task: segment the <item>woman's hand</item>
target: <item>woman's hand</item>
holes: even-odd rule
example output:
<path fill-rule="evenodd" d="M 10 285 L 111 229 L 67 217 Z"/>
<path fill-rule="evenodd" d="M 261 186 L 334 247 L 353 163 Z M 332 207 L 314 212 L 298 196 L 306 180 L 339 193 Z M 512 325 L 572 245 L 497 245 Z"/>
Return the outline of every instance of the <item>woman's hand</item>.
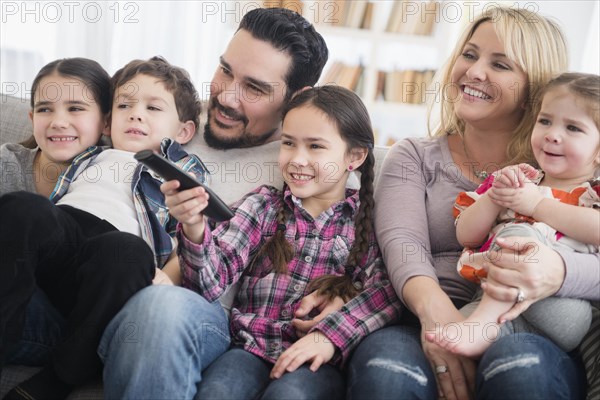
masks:
<path fill-rule="evenodd" d="M 209 195 L 202 187 L 198 187 L 182 191 L 178 191 L 180 184 L 178 181 L 169 181 L 162 184 L 160 187 L 161 192 L 165 195 L 165 203 L 169 210 L 169 213 L 176 219 L 183 224 L 183 230 L 186 237 L 191 241 L 195 243 L 201 243 L 203 238 L 205 225 L 204 216 L 201 212 L 208 206 L 208 201 Z"/>
<path fill-rule="evenodd" d="M 510 237 L 512 238 L 500 238 L 495 241 L 503 249 L 498 252 L 491 251 L 484 266 L 488 271 L 488 277 L 486 282 L 482 284 L 482 290 L 493 298 L 500 301 L 516 301 L 520 290 L 524 296 L 524 300 L 514 305 L 508 312 L 500 316 L 499 322 L 512 320 L 526 310 L 535 302 L 555 294 L 562 286 L 565 276 L 565 267 L 564 262 L 558 253 L 537 240 L 530 238 Z"/>
<path fill-rule="evenodd" d="M 282 353 L 272 370 L 270 376 L 273 379 L 278 379 L 286 372 L 293 372 L 302 365 L 307 362 L 311 362 L 310 370 L 314 372 L 322 365 L 331 360 L 335 352 L 335 347 L 324 334 L 317 330 L 307 335 L 295 342 L 292 346 Z"/>
<path fill-rule="evenodd" d="M 424 338 L 427 333 L 435 334 L 448 325 L 462 321 L 466 318 L 456 308 L 446 293 L 442 290 L 437 281 L 425 276 L 417 276 L 408 280 L 404 286 L 403 291 L 404 301 L 412 312 L 419 317 L 421 324 L 421 340 L 423 351 L 429 362 L 436 378 L 439 396 L 449 399 L 472 399 L 475 388 L 475 362 L 471 359 L 450 353 L 436 344 L 429 342 Z M 447 371 L 437 373 L 438 367 Z"/>
<path fill-rule="evenodd" d="M 329 301 L 327 296 L 319 295 L 314 291 L 303 298 L 298 308 L 295 313 L 295 317 L 291 322 L 295 329 L 298 337 L 303 337 L 320 321 L 328 315 L 333 312 L 340 310 L 345 303 L 341 297 L 335 297 L 333 300 Z M 310 320 L 303 320 L 302 318 L 307 317 L 314 309 L 318 309 L 320 313 Z"/>
<path fill-rule="evenodd" d="M 475 361 L 466 357 L 456 355 L 449 352 L 437 345 L 429 342 L 425 338 L 425 333 L 431 331 L 427 331 L 423 327 L 421 337 L 422 345 L 424 353 L 429 361 L 436 378 L 439 397 L 449 400 L 457 399 L 458 400 L 474 398 L 476 365 Z M 444 372 L 436 371 L 437 367 L 446 367 Z"/>

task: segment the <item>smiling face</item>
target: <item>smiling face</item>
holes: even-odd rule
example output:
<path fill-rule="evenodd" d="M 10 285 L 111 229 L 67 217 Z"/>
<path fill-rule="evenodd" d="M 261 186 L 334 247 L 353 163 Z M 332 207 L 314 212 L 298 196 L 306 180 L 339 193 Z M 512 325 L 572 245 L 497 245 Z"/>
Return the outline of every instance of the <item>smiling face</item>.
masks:
<path fill-rule="evenodd" d="M 165 138 L 170 138 L 182 144 L 190 140 L 193 134 L 195 126 L 192 121 L 180 122 L 173 95 L 165 87 L 157 78 L 143 74 L 138 74 L 132 79 L 118 88 L 115 94 L 112 110 L 111 130 L 110 134 L 114 148 L 134 152 L 147 149 L 154 150 L 159 150 L 161 141 Z"/>
<path fill-rule="evenodd" d="M 268 42 L 256 39 L 248 31 L 240 30 L 233 37 L 221 59 L 212 81 L 207 123 L 205 127 L 205 140 L 213 148 L 232 148 L 253 146 L 278 139 L 283 104 L 287 88 L 285 78 L 290 68 L 291 56 L 276 49 Z"/>
<path fill-rule="evenodd" d="M 42 79 L 35 92 L 34 106 L 30 116 L 33 126 L 33 134 L 38 145 L 42 151 L 40 157 L 49 162 L 68 163 L 76 156 L 89 147 L 95 145 L 100 138 L 102 133 L 107 130 L 106 119 L 102 112 L 91 91 L 87 89 L 84 83 L 77 79 L 56 74 L 52 74 Z"/>
<path fill-rule="evenodd" d="M 456 114 L 467 124 L 479 125 L 483 124 L 501 129 L 512 129 L 518 125 L 523 115 L 524 109 L 525 94 L 527 89 L 527 76 L 517 64 L 507 58 L 504 47 L 490 22 L 483 22 L 475 31 L 470 39 L 466 42 L 461 55 L 456 61 L 451 72 L 452 89 L 456 91 L 451 97 L 456 101 Z"/>
<path fill-rule="evenodd" d="M 550 186 L 575 186 L 593 177 L 595 171 L 600 162 L 600 133 L 597 126 L 592 118 L 587 112 L 582 100 L 572 94 L 565 86 L 559 86 L 546 93 L 531 138 L 532 147 L 535 157 L 545 174 L 544 182 Z"/>
<path fill-rule="evenodd" d="M 329 208 L 332 204 L 345 198 L 345 189 L 348 176 L 348 166 L 352 164 L 355 169 L 361 164 L 356 162 L 348 151 L 347 145 L 340 135 L 337 126 L 320 110 L 310 105 L 303 105 L 288 112 L 283 123 L 282 132 L 282 139 L 278 162 L 285 181 L 294 195 L 303 200 L 303 207 L 313 215 L 317 215 Z"/>

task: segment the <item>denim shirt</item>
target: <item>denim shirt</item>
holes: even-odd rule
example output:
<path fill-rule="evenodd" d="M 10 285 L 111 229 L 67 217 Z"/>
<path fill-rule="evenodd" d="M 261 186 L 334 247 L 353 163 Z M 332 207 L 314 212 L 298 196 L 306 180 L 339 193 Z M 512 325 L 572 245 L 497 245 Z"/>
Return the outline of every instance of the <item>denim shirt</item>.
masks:
<path fill-rule="evenodd" d="M 131 186 L 134 205 L 141 230 L 141 236 L 154 251 L 156 267 L 162 268 L 174 249 L 174 238 L 176 230 L 177 221 L 170 215 L 165 203 L 164 195 L 160 192 L 160 186 L 164 180 L 155 175 L 140 162 L 134 172 Z M 92 146 L 76 157 L 68 168 L 59 178 L 54 190 L 49 199 L 55 203 L 66 194 L 70 185 L 87 167 L 96 156 L 110 147 Z M 195 155 L 190 155 L 182 149 L 180 144 L 167 138 L 162 141 L 160 148 L 161 155 L 174 162 L 186 172 L 193 172 L 199 181 L 206 182 L 207 170 L 201 160 Z"/>

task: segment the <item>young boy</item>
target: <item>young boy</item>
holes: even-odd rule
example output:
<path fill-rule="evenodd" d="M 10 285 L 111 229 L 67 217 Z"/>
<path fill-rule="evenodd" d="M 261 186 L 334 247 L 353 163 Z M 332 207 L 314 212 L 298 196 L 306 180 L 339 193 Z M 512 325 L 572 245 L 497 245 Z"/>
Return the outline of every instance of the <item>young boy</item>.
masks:
<path fill-rule="evenodd" d="M 17 192 L 0 197 L 0 242 L 6 251 L 0 265 L 4 279 L 0 283 L 0 299 L 6 331 L 0 331 L 0 357 L 20 338 L 24 311 L 36 285 L 46 292 L 51 302 L 67 318 L 67 329 L 62 342 L 55 348 L 50 361 L 39 373 L 9 392 L 6 398 L 48 398 L 65 397 L 74 385 L 81 384 L 98 373 L 102 367 L 96 349 L 105 326 L 133 294 L 150 284 L 155 274 L 154 267 L 162 268 L 173 251 L 174 220 L 170 217 L 159 187 L 162 182 L 133 158 L 135 152 L 145 149 L 155 150 L 204 181 L 206 172 L 200 160 L 184 152 L 180 146 L 192 139 L 197 130 L 200 105 L 197 93 L 188 75 L 183 69 L 172 66 L 162 58 L 155 57 L 147 61 L 134 60 L 117 72 L 111 81 L 114 93 L 110 134 L 113 148 L 93 146 L 77 157 L 61 177 L 49 200 L 33 193 Z"/>

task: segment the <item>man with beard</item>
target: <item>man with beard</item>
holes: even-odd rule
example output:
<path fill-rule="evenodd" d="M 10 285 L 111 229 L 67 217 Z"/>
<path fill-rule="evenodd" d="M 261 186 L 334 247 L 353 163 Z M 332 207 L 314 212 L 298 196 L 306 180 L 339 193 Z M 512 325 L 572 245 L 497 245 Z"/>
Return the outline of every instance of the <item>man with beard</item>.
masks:
<path fill-rule="evenodd" d="M 211 186 L 228 204 L 239 199 L 258 185 L 265 182 L 279 188 L 283 182 L 273 156 L 267 160 L 257 160 L 256 154 L 278 154 L 282 112 L 283 107 L 298 91 L 316 84 L 328 56 L 327 47 L 322 38 L 307 21 L 294 12 L 284 9 L 264 9 L 248 12 L 221 57 L 210 86 L 210 98 L 208 103 L 207 118 L 203 137 L 197 136 L 191 144 L 203 150 L 199 154 L 211 174 Z"/>
<path fill-rule="evenodd" d="M 283 107 L 297 92 L 316 83 L 327 60 L 328 52 L 325 42 L 310 23 L 297 13 L 284 9 L 255 9 L 246 14 L 222 56 L 212 81 L 204 138 L 196 136 L 194 146 L 201 149 L 198 154 L 211 174 L 210 186 L 228 203 L 234 202 L 262 182 L 281 188 L 283 181 L 276 162 L 257 159 L 257 154 L 273 154 L 272 161 L 278 152 Z M 105 364 L 104 385 L 106 398 L 194 398 L 202 370 L 229 348 L 229 324 L 225 310 L 230 307 L 234 295 L 224 295 L 220 302 L 210 303 L 197 293 L 175 286 L 156 285 L 146 288 L 135 295 L 107 327 L 99 347 L 99 353 Z"/>

